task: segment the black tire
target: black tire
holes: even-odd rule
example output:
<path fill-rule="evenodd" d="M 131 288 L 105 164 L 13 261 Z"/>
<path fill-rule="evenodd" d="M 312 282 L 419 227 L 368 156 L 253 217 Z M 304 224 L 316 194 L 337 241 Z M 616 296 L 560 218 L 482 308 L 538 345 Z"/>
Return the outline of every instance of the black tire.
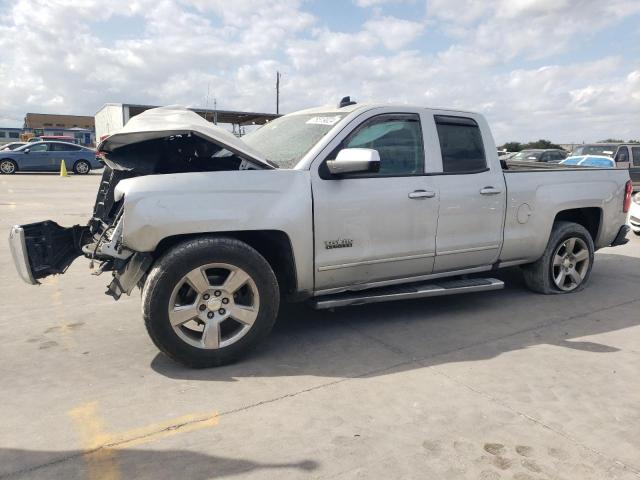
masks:
<path fill-rule="evenodd" d="M 635 231 L 634 229 L 633 233 L 637 236 L 640 236 L 640 231 Z"/>
<path fill-rule="evenodd" d="M 533 291 L 544 294 L 556 294 L 573 293 L 582 290 L 588 282 L 593 265 L 594 257 L 594 245 L 590 234 L 583 226 L 572 222 L 563 221 L 559 221 L 554 223 L 547 246 L 542 257 L 535 262 L 522 267 L 524 280 L 527 287 Z M 586 273 L 581 282 L 574 288 L 570 290 L 563 290 L 557 286 L 553 278 L 553 258 L 558 248 L 570 238 L 577 238 L 582 239 L 588 250 L 588 265 Z"/>
<path fill-rule="evenodd" d="M 73 168 L 73 172 L 76 174 L 80 175 L 84 175 L 88 174 L 91 170 L 91 165 L 89 164 L 91 163 L 86 160 L 79 160 L 74 163 Z"/>
<path fill-rule="evenodd" d="M 3 159 L 0 163 L 0 173 L 3 174 L 13 174 L 17 172 L 18 171 L 18 167 L 17 163 L 13 160 L 9 159 Z"/>
<path fill-rule="evenodd" d="M 203 237 L 183 242 L 165 253 L 153 266 L 146 280 L 142 294 L 142 307 L 145 324 L 152 341 L 168 357 L 191 368 L 204 368 L 224 365 L 233 362 L 249 352 L 269 334 L 274 324 L 278 313 L 280 297 L 279 288 L 275 275 L 269 263 L 255 249 L 236 239 L 224 237 Z M 174 330 L 170 323 L 168 310 L 172 292 L 184 276 L 193 269 L 212 263 L 222 263 L 236 266 L 243 270 L 250 276 L 258 290 L 260 301 L 257 318 L 246 334 L 234 343 L 215 349 L 198 348 L 184 341 Z"/>

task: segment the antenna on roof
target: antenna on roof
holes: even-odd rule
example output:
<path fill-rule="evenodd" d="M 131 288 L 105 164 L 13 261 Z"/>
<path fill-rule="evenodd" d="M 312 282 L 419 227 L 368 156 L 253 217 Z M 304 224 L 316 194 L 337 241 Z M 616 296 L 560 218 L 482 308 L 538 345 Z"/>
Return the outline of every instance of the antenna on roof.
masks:
<path fill-rule="evenodd" d="M 341 108 L 347 106 L 356 104 L 356 102 L 351 100 L 350 97 L 351 96 L 344 96 L 340 101 L 338 105 L 338 108 Z"/>

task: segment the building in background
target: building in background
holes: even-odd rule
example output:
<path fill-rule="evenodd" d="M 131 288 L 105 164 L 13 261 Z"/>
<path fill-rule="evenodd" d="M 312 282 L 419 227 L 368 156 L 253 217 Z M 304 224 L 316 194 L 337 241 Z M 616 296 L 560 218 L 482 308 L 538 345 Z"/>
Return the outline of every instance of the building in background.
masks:
<path fill-rule="evenodd" d="M 13 142 L 21 141 L 21 135 L 24 129 L 20 128 L 16 128 L 9 127 L 5 128 L 0 128 L 0 145 L 2 145 Z"/>
<path fill-rule="evenodd" d="M 22 132 L 28 136 L 39 136 L 43 135 L 62 136 L 72 136 L 78 144 L 89 146 L 95 145 L 95 130 L 94 117 L 88 116 L 32 113 L 26 113 Z"/>

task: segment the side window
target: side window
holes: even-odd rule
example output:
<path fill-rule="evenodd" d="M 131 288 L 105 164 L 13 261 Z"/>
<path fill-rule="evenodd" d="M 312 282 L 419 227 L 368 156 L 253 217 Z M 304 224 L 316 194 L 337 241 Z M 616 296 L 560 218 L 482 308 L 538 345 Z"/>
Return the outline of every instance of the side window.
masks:
<path fill-rule="evenodd" d="M 618 148 L 618 150 L 615 155 L 615 161 L 618 162 L 629 162 L 629 158 L 627 146 L 623 146 Z"/>
<path fill-rule="evenodd" d="M 404 115 L 382 115 L 368 120 L 349 136 L 334 153 L 333 159 L 340 149 L 349 148 L 365 148 L 377 150 L 380 156 L 380 172 L 356 176 L 398 176 L 419 175 L 424 173 L 424 152 L 422 132 L 418 115 L 408 114 Z"/>
<path fill-rule="evenodd" d="M 633 163 L 634 167 L 640 167 L 640 146 L 637 147 L 633 146 L 632 149 Z"/>
<path fill-rule="evenodd" d="M 567 156 L 562 153 L 563 152 L 556 151 L 552 152 L 550 152 L 550 160 L 553 161 L 560 161 L 562 160 Z"/>
<path fill-rule="evenodd" d="M 68 151 L 75 151 L 81 149 L 78 147 L 73 145 L 69 145 L 61 143 L 54 143 L 56 144 L 51 144 L 52 149 L 50 150 L 59 152 Z"/>
<path fill-rule="evenodd" d="M 482 138 L 479 127 L 473 119 L 464 117 L 436 115 L 435 118 L 442 156 L 443 168 L 443 173 L 476 173 L 488 170 Z"/>
<path fill-rule="evenodd" d="M 46 152 L 48 149 L 48 145 L 42 142 L 38 142 L 34 145 L 29 147 L 31 153 L 32 152 Z"/>

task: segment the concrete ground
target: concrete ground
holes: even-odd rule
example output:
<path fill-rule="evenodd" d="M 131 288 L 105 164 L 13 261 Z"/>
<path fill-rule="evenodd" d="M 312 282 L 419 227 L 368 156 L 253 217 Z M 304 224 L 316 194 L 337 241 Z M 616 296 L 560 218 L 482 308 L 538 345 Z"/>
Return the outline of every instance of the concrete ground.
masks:
<path fill-rule="evenodd" d="M 0 315 L 0 478 L 101 480 L 181 478 L 195 480 L 220 478 L 549 479 L 638 479 L 640 473 L 640 239 L 634 236 L 626 246 L 599 251 L 589 287 L 581 293 L 562 296 L 541 296 L 525 290 L 517 270 L 502 273 L 509 286 L 503 291 L 339 309 L 333 313 L 312 311 L 301 305 L 285 307 L 273 334 L 251 357 L 230 367 L 196 371 L 185 369 L 157 353 L 141 322 L 138 293 L 117 303 L 103 294 L 109 276 L 91 277 L 86 260 L 78 259 L 64 276 L 48 279 L 41 287 L 27 286 L 16 275 L 5 238 L 11 224 L 53 219 L 66 226 L 87 221 L 100 176 L 60 178 L 54 175 L 25 174 L 0 177 L 0 289 L 3 299 Z"/>

